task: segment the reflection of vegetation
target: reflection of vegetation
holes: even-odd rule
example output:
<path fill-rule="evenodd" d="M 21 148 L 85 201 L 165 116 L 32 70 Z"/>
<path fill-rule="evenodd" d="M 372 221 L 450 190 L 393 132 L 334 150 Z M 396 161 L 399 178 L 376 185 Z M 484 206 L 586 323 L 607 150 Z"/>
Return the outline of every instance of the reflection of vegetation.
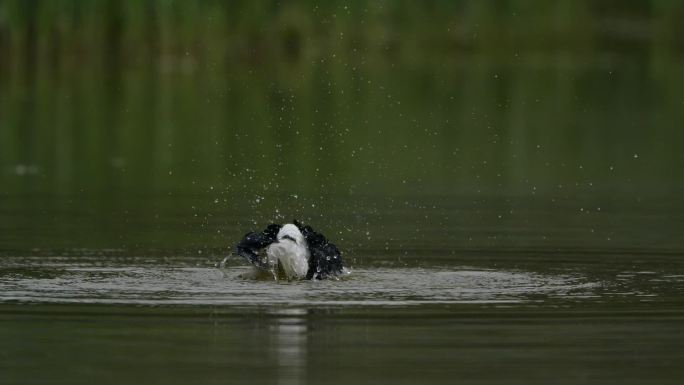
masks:
<path fill-rule="evenodd" d="M 314 56 L 329 50 L 342 54 L 356 51 L 404 54 L 410 56 L 418 50 L 456 51 L 460 50 L 517 52 L 532 49 L 585 51 L 600 48 L 632 50 L 635 45 L 649 46 L 651 41 L 657 41 L 658 45 L 675 49 L 683 44 L 678 22 L 684 15 L 684 4 L 668 0 L 599 2 L 588 0 L 550 2 L 522 0 L 471 1 L 394 1 L 390 2 L 308 1 L 277 2 L 272 0 L 223 2 L 217 1 L 189 2 L 178 0 L 142 1 L 132 0 L 7 0 L 0 3 L 0 28 L 3 51 L 22 54 L 9 57 L 9 61 L 21 62 L 31 55 L 43 60 L 53 59 L 61 53 L 77 54 L 97 54 L 102 61 L 119 57 L 124 61 L 140 65 L 141 57 L 155 57 L 163 61 L 190 53 L 193 59 L 217 64 L 242 59 L 260 61 L 267 57 L 276 56 L 282 59 Z"/>
<path fill-rule="evenodd" d="M 70 193 L 89 191 L 119 193 L 207 192 L 212 188 L 255 195 L 304 191 L 313 195 L 367 193 L 488 192 L 570 194 L 622 188 L 666 193 L 681 185 L 673 170 L 683 164 L 676 124 L 682 121 L 681 34 L 677 33 L 684 6 L 670 1 L 510 1 L 356 2 L 298 2 L 250 1 L 238 2 L 18 0 L 0 2 L 0 176 L 1 192 L 40 191 Z"/>

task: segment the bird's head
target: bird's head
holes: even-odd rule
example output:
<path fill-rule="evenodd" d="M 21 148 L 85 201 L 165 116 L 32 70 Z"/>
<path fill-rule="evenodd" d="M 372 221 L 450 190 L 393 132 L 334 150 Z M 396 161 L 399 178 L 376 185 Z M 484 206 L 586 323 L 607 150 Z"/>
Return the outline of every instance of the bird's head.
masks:
<path fill-rule="evenodd" d="M 293 242 L 299 245 L 304 245 L 305 243 L 304 237 L 302 233 L 296 225 L 292 224 L 284 224 L 280 230 L 277 235 L 278 242 Z"/>

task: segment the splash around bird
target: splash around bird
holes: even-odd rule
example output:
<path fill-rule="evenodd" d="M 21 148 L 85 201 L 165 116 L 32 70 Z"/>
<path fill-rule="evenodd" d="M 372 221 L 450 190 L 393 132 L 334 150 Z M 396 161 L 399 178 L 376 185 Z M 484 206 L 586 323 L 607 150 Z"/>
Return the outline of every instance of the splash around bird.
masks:
<path fill-rule="evenodd" d="M 293 223 L 283 224 L 269 224 L 262 232 L 248 232 L 235 247 L 235 252 L 255 266 L 255 274 L 267 273 L 275 277 L 291 280 L 302 279 L 312 280 L 329 279 L 336 279 L 348 273 L 343 264 L 342 256 L 336 245 L 328 241 L 326 237 L 309 226 L 294 220 Z"/>

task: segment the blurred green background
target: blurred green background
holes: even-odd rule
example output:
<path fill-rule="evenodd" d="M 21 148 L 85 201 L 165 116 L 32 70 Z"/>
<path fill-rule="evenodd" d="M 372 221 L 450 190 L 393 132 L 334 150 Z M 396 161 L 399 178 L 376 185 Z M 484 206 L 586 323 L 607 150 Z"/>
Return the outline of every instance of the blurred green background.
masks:
<path fill-rule="evenodd" d="M 0 5 L 0 209 L 4 244 L 20 248 L 42 243 L 46 233 L 62 234 L 47 243 L 74 246 L 102 237 L 101 245 L 143 242 L 155 228 L 160 242 L 225 244 L 221 228 L 240 229 L 294 216 L 317 220 L 325 227 L 352 227 L 357 240 L 395 219 L 382 215 L 406 208 L 401 220 L 420 226 L 435 222 L 435 213 L 453 212 L 454 200 L 472 211 L 468 221 L 490 223 L 503 215 L 513 218 L 507 226 L 537 221 L 540 226 L 571 220 L 578 212 L 639 207 L 656 215 L 681 207 L 683 153 L 681 123 L 684 119 L 684 2 L 663 0 L 471 1 L 149 1 L 1 0 Z M 547 214 L 535 219 L 514 217 L 513 208 L 535 207 Z M 682 226 L 677 217 L 663 226 L 673 232 Z M 174 231 L 162 219 L 174 216 Z M 444 213 L 439 222 L 450 229 L 449 219 Z"/>
<path fill-rule="evenodd" d="M 245 379 L 254 384 L 354 383 L 591 384 L 682 384 L 684 355 L 684 242 L 684 0 L 431 0 L 362 1 L 0 0 L 0 382 L 4 383 L 223 383 Z M 246 232 L 296 217 L 310 224 L 337 244 L 352 275 L 347 280 L 318 282 L 267 282 L 237 279 L 247 263 L 234 257 L 222 273 L 215 267 Z"/>

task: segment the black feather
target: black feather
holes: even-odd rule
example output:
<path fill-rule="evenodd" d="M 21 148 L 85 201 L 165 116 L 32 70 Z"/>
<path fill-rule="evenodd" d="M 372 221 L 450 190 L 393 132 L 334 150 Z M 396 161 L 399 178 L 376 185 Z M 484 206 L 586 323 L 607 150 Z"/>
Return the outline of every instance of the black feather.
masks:
<path fill-rule="evenodd" d="M 306 278 L 309 279 L 323 279 L 341 274 L 343 271 L 343 262 L 341 254 L 338 248 L 332 243 L 330 243 L 324 235 L 315 231 L 311 226 L 305 225 L 294 219 L 294 224 L 300 229 L 307 242 L 311 256 L 309 263 L 309 267 Z"/>
<path fill-rule="evenodd" d="M 241 256 L 254 265 L 259 268 L 265 270 L 269 268 L 267 261 L 258 256 L 258 252 L 272 243 L 277 241 L 277 234 L 282 226 L 278 224 L 271 224 L 263 231 L 258 233 L 254 232 L 247 233 L 243 238 L 236 246 L 236 253 Z"/>

